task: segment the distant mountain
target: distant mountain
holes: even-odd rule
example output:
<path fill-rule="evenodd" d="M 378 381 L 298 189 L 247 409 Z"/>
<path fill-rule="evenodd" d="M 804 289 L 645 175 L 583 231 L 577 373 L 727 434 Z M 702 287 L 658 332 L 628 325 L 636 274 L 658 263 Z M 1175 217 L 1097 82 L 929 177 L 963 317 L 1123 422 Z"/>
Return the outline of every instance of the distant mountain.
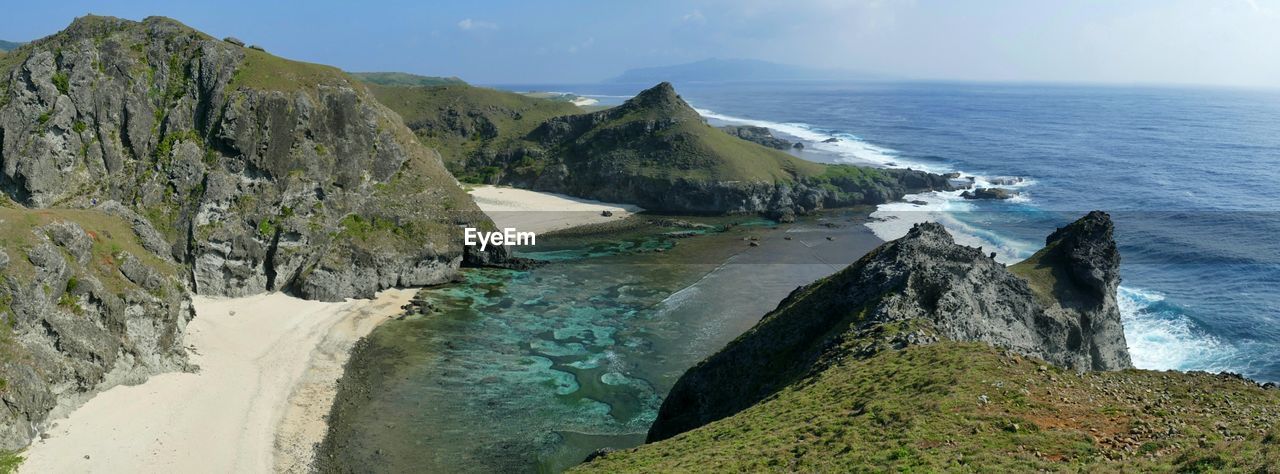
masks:
<path fill-rule="evenodd" d="M 0 40 L 0 50 L 5 52 L 10 51 L 26 43 L 21 42 L 14 42 L 10 41 Z"/>
<path fill-rule="evenodd" d="M 828 69 L 791 65 L 751 59 L 723 59 L 713 58 L 679 65 L 631 69 L 607 81 L 617 83 L 650 83 L 666 81 L 673 82 L 730 82 L 753 81 L 802 81 L 825 80 L 868 80 L 885 79 L 886 76 L 842 69 Z"/>
<path fill-rule="evenodd" d="M 425 76 L 399 72 L 364 72 L 360 73 L 349 73 L 363 82 L 386 86 L 431 86 L 454 85 L 465 85 L 466 82 L 456 77 L 447 77 Z"/>

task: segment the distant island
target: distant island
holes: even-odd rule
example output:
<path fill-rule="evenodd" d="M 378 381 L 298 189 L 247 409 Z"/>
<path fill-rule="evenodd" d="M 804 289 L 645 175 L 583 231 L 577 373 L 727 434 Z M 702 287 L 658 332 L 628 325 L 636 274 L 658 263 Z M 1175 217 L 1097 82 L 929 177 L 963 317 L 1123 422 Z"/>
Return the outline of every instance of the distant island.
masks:
<path fill-rule="evenodd" d="M 456 77 L 448 77 L 426 76 L 400 72 L 358 72 L 349 74 L 366 83 L 387 86 L 432 86 L 455 85 L 466 85 L 465 81 Z"/>
<path fill-rule="evenodd" d="M 817 81 L 840 80 L 881 80 L 889 78 L 883 75 L 844 69 L 831 69 L 792 65 L 752 59 L 726 59 L 713 58 L 693 62 L 675 65 L 630 69 L 607 81 L 614 83 L 645 83 L 649 84 L 667 81 L 676 83 L 689 82 L 738 82 L 761 81 Z"/>
<path fill-rule="evenodd" d="M 0 52 L 8 52 L 26 43 L 0 40 Z"/>

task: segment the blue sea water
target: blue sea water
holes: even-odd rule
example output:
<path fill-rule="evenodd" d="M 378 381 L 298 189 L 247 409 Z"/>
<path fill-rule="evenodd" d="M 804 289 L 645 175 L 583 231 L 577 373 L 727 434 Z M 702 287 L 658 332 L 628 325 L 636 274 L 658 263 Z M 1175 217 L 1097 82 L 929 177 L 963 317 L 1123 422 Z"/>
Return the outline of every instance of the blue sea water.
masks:
<path fill-rule="evenodd" d="M 1095 208 L 1112 213 L 1123 259 L 1119 302 L 1134 363 L 1141 368 L 1237 372 L 1258 380 L 1280 381 L 1280 186 L 1280 91 L 1141 87 L 928 83 L 748 83 L 744 84 L 676 84 L 680 95 L 714 124 L 743 123 L 765 126 L 807 146 L 800 156 L 816 161 L 862 163 L 962 173 L 981 184 L 1003 183 L 1021 194 L 1010 201 L 964 201 L 954 192 L 911 197 L 929 203 L 883 205 L 877 215 L 887 220 L 871 225 L 882 238 L 896 238 L 915 221 L 936 220 L 948 226 L 961 242 L 994 250 L 1008 263 L 1031 255 L 1052 230 Z M 634 85 L 510 86 L 514 90 L 568 90 L 615 105 L 641 89 Z"/>

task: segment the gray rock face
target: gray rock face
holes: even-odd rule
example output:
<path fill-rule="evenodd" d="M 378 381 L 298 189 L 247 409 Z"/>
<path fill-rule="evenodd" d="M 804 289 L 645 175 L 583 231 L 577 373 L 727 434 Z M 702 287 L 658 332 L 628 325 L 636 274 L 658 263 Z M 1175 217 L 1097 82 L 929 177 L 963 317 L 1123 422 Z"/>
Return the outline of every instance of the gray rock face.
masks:
<path fill-rule="evenodd" d="M 1119 256 L 1112 238 L 1112 224 L 1107 214 L 1096 211 L 1049 236 L 1046 248 L 1028 261 L 1008 268 L 974 248 L 957 245 L 941 225 L 929 223 L 916 226 L 903 238 L 886 243 L 841 272 L 797 290 L 742 337 L 687 372 L 670 391 L 649 434 L 649 441 L 661 440 L 739 412 L 832 360 L 944 339 L 985 342 L 1077 370 L 1117 370 L 1131 367 L 1114 293 L 1118 283 Z"/>
<path fill-rule="evenodd" d="M 143 236 L 144 241 L 188 268 L 194 290 L 203 294 L 236 296 L 274 290 L 292 290 L 305 297 L 329 300 L 368 296 L 392 285 L 424 285 L 449 281 L 464 258 L 459 224 L 488 222 L 441 164 L 439 155 L 422 147 L 394 114 L 376 102 L 362 85 L 335 69 L 285 60 L 210 37 L 171 20 L 151 17 L 141 22 L 90 16 L 6 59 L 10 69 L 0 71 L 0 189 L 26 207 L 90 207 L 109 200 L 121 203 L 114 213 L 148 221 L 160 234 Z"/>
<path fill-rule="evenodd" d="M 502 263 L 508 256 L 501 246 L 482 253 L 463 249 L 460 225 L 493 226 L 443 167 L 439 154 L 420 145 L 398 116 L 378 104 L 363 86 L 334 68 L 289 61 L 212 38 L 166 18 L 149 18 L 141 22 L 90 16 L 78 19 L 64 31 L 0 57 L 0 222 L 5 236 L 0 253 L 0 319 L 0 385 L 0 449 L 22 448 L 48 418 L 70 410 L 98 390 L 122 383 L 138 383 L 151 374 L 185 368 L 181 340 L 192 313 L 189 293 L 235 296 L 279 290 L 322 301 L 367 296 L 387 287 L 439 284 L 455 278 L 461 263 Z M 32 229 L 16 227 L 56 216 Z"/>
<path fill-rule="evenodd" d="M 775 137 L 770 129 L 764 127 L 752 126 L 724 126 L 720 128 L 731 135 L 768 147 L 780 150 L 787 150 L 793 148 L 792 142 L 779 138 Z"/>
<path fill-rule="evenodd" d="M 185 354 L 181 346 L 183 330 L 193 314 L 187 288 L 176 273 L 166 273 L 147 264 L 127 250 L 113 250 L 113 242 L 103 235 L 92 236 L 76 222 L 59 221 L 31 229 L 9 230 L 30 243 L 30 250 L 12 248 L 0 252 L 7 265 L 0 265 L 0 316 L 4 324 L 0 339 L 0 421 L 0 449 L 14 450 L 25 446 L 49 418 L 61 415 L 84 402 L 92 393 L 122 383 L 139 383 L 152 374 L 185 368 Z M 8 262 L 10 252 L 19 261 Z M 94 251 L 95 238 L 102 248 Z M 12 221 L 0 225 L 21 226 Z M 122 234 L 115 238 L 133 238 Z"/>
<path fill-rule="evenodd" d="M 1017 195 L 1017 192 L 1001 188 L 979 188 L 969 191 L 964 191 L 961 195 L 964 199 L 977 200 L 985 199 L 988 200 L 1004 200 L 1009 199 Z"/>

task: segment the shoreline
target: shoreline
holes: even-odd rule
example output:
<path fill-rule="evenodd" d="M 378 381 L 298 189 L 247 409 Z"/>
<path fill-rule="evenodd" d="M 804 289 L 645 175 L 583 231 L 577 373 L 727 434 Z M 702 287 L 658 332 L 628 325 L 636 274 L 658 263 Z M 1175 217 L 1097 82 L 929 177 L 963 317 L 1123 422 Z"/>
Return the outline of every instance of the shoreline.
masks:
<path fill-rule="evenodd" d="M 604 202 L 547 192 L 534 191 L 518 188 L 484 185 L 475 187 L 468 192 L 479 208 L 492 219 L 498 228 L 510 228 L 538 233 L 547 233 L 587 225 L 607 223 L 621 220 L 645 210 L 637 206 L 629 204 Z M 610 215 L 602 215 L 607 211 Z"/>
<path fill-rule="evenodd" d="M 275 292 L 240 298 L 192 297 L 197 316 L 190 322 L 182 344 L 188 348 L 191 364 L 201 367 L 198 371 L 157 374 L 138 386 L 119 386 L 103 391 L 62 419 L 50 420 L 50 438 L 35 442 L 25 450 L 19 472 L 178 472 L 207 471 L 232 472 L 294 472 L 307 469 L 327 428 L 326 418 L 336 390 L 336 382 L 355 343 L 382 322 L 401 313 L 400 308 L 417 292 L 411 288 L 381 291 L 373 300 L 350 300 L 340 303 L 310 302 Z"/>
<path fill-rule="evenodd" d="M 780 225 L 733 225 L 726 230 L 676 239 L 680 243 L 661 252 L 622 252 L 572 264 L 535 267 L 521 282 L 490 288 L 491 280 L 455 284 L 460 295 L 492 293 L 494 299 L 510 298 L 514 303 L 482 318 L 512 322 L 499 325 L 514 332 L 480 333 L 481 328 L 447 323 L 467 316 L 409 318 L 386 325 L 354 350 L 334 405 L 330 433 L 318 454 L 326 471 L 375 469 L 392 472 L 448 470 L 450 463 L 479 462 L 495 471 L 544 468 L 554 471 L 576 465 L 600 447 L 630 448 L 643 442 L 644 431 L 613 432 L 596 425 L 584 426 L 550 414 L 560 406 L 555 395 L 538 401 L 522 369 L 497 363 L 511 356 L 478 340 L 495 337 L 522 341 L 517 352 L 548 346 L 555 337 L 519 326 L 547 314 L 567 314 L 569 305 L 597 309 L 561 317 L 565 327 L 601 327 L 602 332 L 642 333 L 650 335 L 633 347 L 620 344 L 609 349 L 623 367 L 638 364 L 624 372 L 663 394 L 683 372 L 718 348 L 750 328 L 798 286 L 808 284 L 843 268 L 883 242 L 863 225 L 875 208 L 866 206 L 825 211 Z M 567 359 L 562 367 L 534 370 L 548 381 L 556 374 L 570 374 L 579 383 L 570 395 L 624 402 L 618 416 L 639 416 L 624 404 L 634 389 L 604 382 L 597 368 L 575 369 Z M 513 426 L 535 426 L 544 431 L 576 430 L 575 434 L 549 445 L 499 426 L 474 426 L 475 419 L 491 419 L 512 409 L 507 405 L 467 404 L 456 400 L 484 400 L 495 392 L 503 403 L 520 404 L 533 414 L 543 407 L 553 411 L 507 419 Z M 568 236 L 569 242 L 546 242 L 558 250 L 571 243 L 590 249 L 596 242 L 631 239 L 640 234 L 662 237 L 672 229 L 645 221 L 666 219 L 662 216 L 648 216 L 612 235 L 608 230 Z M 586 302 L 597 286 L 626 288 L 638 301 Z M 596 283 L 590 278 L 601 261 L 621 266 L 636 277 Z M 641 314 L 620 322 L 597 314 L 631 309 L 630 305 L 644 306 Z M 429 291 L 422 296 L 444 312 L 457 310 L 448 297 Z M 734 220 L 756 220 L 747 216 L 685 217 L 691 222 L 721 224 Z M 482 377 L 441 370 L 446 365 L 462 365 Z M 646 350 L 665 355 L 661 360 L 644 356 Z M 542 292 L 553 292 L 561 297 L 542 299 Z M 591 355 L 577 354 L 570 357 L 591 361 Z M 522 304 L 535 299 L 550 306 Z M 489 450 L 492 445 L 505 446 L 501 453 Z M 665 290 L 659 294 L 646 294 L 648 288 Z M 673 277 L 681 283 L 668 286 Z"/>

